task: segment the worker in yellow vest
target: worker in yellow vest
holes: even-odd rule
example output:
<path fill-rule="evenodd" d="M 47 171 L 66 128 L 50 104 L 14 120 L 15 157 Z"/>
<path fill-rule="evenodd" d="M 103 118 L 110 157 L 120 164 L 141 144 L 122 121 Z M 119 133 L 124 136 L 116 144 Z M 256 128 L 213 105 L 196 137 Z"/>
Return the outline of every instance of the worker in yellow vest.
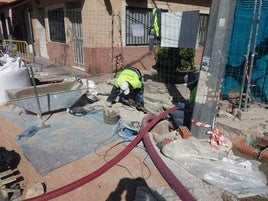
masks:
<path fill-rule="evenodd" d="M 117 78 L 111 91 L 106 103 L 108 107 L 111 107 L 113 103 L 115 103 L 116 98 L 119 96 L 119 102 L 121 102 L 128 105 L 136 107 L 137 110 L 144 111 L 144 100 L 143 96 L 144 92 L 144 86 L 142 80 L 142 76 L 140 72 L 137 68 L 130 66 L 125 66 Z"/>

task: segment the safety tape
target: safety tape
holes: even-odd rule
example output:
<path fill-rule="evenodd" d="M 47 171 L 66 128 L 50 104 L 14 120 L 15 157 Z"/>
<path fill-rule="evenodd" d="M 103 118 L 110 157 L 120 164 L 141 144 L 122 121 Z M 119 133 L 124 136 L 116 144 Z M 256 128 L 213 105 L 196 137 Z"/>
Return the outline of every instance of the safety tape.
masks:
<path fill-rule="evenodd" d="M 192 124 L 196 125 L 197 126 L 207 128 L 211 128 L 212 126 L 208 124 L 203 123 L 196 120 L 192 120 Z"/>
<path fill-rule="evenodd" d="M 207 128 L 211 128 L 211 130 L 209 130 L 205 133 L 210 136 L 210 143 L 211 147 L 218 149 L 219 149 L 219 146 L 224 146 L 228 148 L 229 146 L 225 139 L 224 138 L 223 133 L 219 131 L 216 127 L 217 126 L 214 126 L 200 122 L 196 120 L 192 120 L 192 124 L 193 124 L 197 126 Z"/>

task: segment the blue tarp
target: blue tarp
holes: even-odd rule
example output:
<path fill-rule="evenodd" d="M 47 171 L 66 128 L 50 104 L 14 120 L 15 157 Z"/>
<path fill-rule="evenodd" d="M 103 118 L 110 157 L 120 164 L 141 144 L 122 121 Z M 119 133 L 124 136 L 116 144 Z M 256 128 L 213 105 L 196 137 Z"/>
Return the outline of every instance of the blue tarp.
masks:
<path fill-rule="evenodd" d="M 44 176 L 53 170 L 67 164 L 91 153 L 105 145 L 119 139 L 119 135 L 116 134 L 119 124 L 119 122 L 113 125 L 104 123 L 103 116 L 103 110 L 93 110 L 86 115 L 80 117 L 74 116 L 64 111 L 62 112 L 56 113 L 49 117 L 45 124 L 50 127 L 43 127 L 40 123 L 35 115 L 29 115 L 21 114 L 19 117 L 17 111 L 7 110 L 1 110 L 0 115 L 3 115 L 19 125 L 23 125 L 24 130 L 22 133 L 18 134 L 15 140 L 21 147 L 25 156 L 29 161 L 37 172 L 42 176 Z"/>
<path fill-rule="evenodd" d="M 258 21 L 259 10 L 258 9 L 260 5 L 258 1 L 254 18 L 252 21 L 252 17 L 254 9 L 254 0 L 249 1 L 241 0 L 237 0 L 233 26 L 231 35 L 229 48 L 227 56 L 227 61 L 224 81 L 222 91 L 223 94 L 228 94 L 230 89 L 236 89 L 240 91 L 242 83 L 244 72 L 246 57 L 249 47 L 248 63 L 251 64 L 251 57 L 252 53 L 256 52 L 253 64 L 251 83 L 253 85 L 250 89 L 252 98 L 258 101 L 268 103 L 268 80 L 267 76 L 268 56 L 268 0 L 263 0 L 262 3 L 261 10 L 260 21 Z M 251 26 L 252 28 L 252 37 L 250 38 Z M 254 49 L 254 43 L 256 37 L 256 46 Z M 253 27 L 250 25 L 253 24 Z M 247 84 L 247 78 L 246 81 Z"/>

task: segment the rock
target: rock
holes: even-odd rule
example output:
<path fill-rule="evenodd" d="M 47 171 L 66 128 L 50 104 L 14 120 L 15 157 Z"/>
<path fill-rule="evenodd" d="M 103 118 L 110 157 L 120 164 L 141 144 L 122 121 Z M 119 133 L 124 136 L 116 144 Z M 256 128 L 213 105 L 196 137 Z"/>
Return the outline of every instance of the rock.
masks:
<path fill-rule="evenodd" d="M 26 196 L 25 194 L 25 199 L 27 199 L 41 195 L 45 193 L 45 184 L 43 183 L 35 183 L 31 188 L 27 189 Z"/>

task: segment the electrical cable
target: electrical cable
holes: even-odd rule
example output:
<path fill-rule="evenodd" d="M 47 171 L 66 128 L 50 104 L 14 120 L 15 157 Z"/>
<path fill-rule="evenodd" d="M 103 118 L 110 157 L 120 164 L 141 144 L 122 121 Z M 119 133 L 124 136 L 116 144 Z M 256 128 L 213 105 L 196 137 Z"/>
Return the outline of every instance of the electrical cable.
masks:
<path fill-rule="evenodd" d="M 141 140 L 143 137 L 148 136 L 148 132 L 151 128 L 168 114 L 178 109 L 176 106 L 165 111 L 156 117 L 151 117 L 154 115 L 147 115 L 148 117 L 143 121 L 148 124 L 144 125 L 141 131 L 137 136 L 128 146 L 117 155 L 105 164 L 95 171 L 90 173 L 84 177 L 77 180 L 73 182 L 59 188 L 41 195 L 25 200 L 26 201 L 46 201 L 55 198 L 84 185 L 89 182 L 95 179 L 103 174 L 126 156 Z M 186 201 L 196 200 L 192 196 L 187 190 L 180 182 L 170 171 L 167 167 L 165 167 L 166 173 L 161 172 L 164 177 L 174 190 L 177 194 L 182 200 L 188 200 Z M 145 143 L 148 150 L 152 151 L 152 147 L 149 143 Z M 154 162 L 158 161 L 162 167 L 161 161 L 156 158 Z M 145 120 L 151 120 L 149 121 L 146 122 Z"/>
<path fill-rule="evenodd" d="M 148 164 L 145 163 L 146 160 L 149 155 L 147 153 L 143 161 L 144 166 L 147 168 L 148 172 L 149 173 L 147 177 L 144 177 L 143 168 L 142 169 L 142 173 L 143 177 L 145 180 L 150 178 L 152 174 L 152 173 L 148 165 Z"/>
<path fill-rule="evenodd" d="M 123 140 L 119 142 L 109 148 L 105 153 L 103 158 L 105 162 L 108 162 L 108 160 L 106 160 L 106 156 L 108 156 L 108 152 L 114 148 L 115 147 L 126 142 L 127 141 Z M 117 163 L 117 164 L 114 165 L 120 167 L 124 169 L 128 172 L 131 177 L 134 177 L 128 168 L 125 166 Z"/>
<path fill-rule="evenodd" d="M 113 133 L 115 134 L 111 134 L 113 135 L 103 140 L 102 142 L 98 143 L 94 150 L 94 153 L 98 156 L 105 156 L 105 154 L 101 154 L 97 152 L 99 146 L 100 146 L 110 141 L 110 139 L 111 141 L 113 137 L 117 135 L 117 133 Z"/>

